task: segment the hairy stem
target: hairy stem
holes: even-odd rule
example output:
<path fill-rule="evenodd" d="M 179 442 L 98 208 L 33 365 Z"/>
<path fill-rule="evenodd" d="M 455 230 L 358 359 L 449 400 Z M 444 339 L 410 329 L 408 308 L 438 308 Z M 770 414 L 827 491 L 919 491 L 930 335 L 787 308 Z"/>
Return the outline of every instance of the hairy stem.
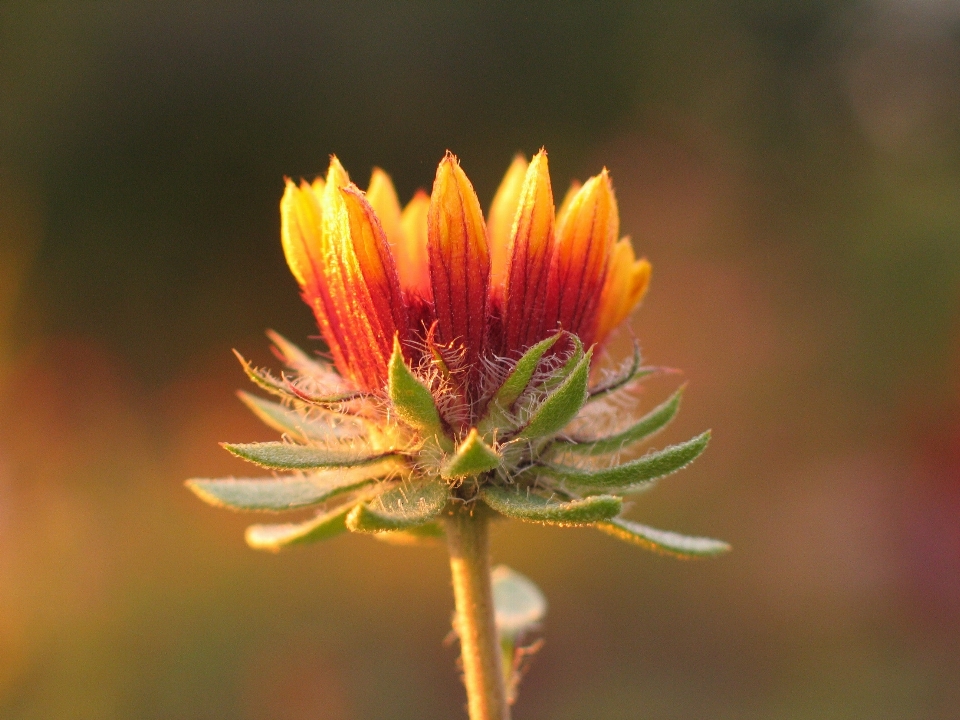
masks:
<path fill-rule="evenodd" d="M 459 636 L 470 720 L 509 720 L 510 712 L 506 697 L 501 657 L 502 652 L 496 629 L 490 570 L 489 537 L 489 518 L 482 512 L 471 513 L 465 509 L 460 509 L 447 521 L 447 534 L 456 607 L 455 628 Z"/>

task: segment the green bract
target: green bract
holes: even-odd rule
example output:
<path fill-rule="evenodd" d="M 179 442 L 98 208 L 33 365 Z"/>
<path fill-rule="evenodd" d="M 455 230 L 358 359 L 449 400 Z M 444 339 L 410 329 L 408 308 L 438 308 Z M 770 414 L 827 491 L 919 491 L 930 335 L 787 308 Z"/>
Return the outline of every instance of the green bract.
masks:
<path fill-rule="evenodd" d="M 678 411 L 683 388 L 639 418 L 621 417 L 636 384 L 659 369 L 642 366 L 638 349 L 626 369 L 604 382 L 590 384 L 594 348 L 585 349 L 577 337 L 561 331 L 527 349 L 473 405 L 474 428 L 446 395 L 450 374 L 440 351 L 424 352 L 421 366 L 411 367 L 398 340 L 388 363 L 388 382 L 382 393 L 355 392 L 327 364 L 311 357 L 275 333 L 269 334 L 289 371 L 279 377 L 240 359 L 246 373 L 259 387 L 279 398 L 279 402 L 240 392 L 240 399 L 264 422 L 285 435 L 281 442 L 223 444 L 228 451 L 257 465 L 286 473 L 275 477 L 189 480 L 187 486 L 208 504 L 244 511 L 280 512 L 312 509 L 315 515 L 299 522 L 252 525 L 245 536 L 251 548 L 274 550 L 331 537 L 346 531 L 374 534 L 387 541 L 410 543 L 443 535 L 441 518 L 461 506 L 532 523 L 593 527 L 620 539 L 664 553 L 687 558 L 726 552 L 726 543 L 659 530 L 620 517 L 624 495 L 644 490 L 656 480 L 684 468 L 705 450 L 710 433 L 638 456 L 633 447 L 665 428 Z M 590 432 L 598 423 L 611 428 L 605 436 Z"/>

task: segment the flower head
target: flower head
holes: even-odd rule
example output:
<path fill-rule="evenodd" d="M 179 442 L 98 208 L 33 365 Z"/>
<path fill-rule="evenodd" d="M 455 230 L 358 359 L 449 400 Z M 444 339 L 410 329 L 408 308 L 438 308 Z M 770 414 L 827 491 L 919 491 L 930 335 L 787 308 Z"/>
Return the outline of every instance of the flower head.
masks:
<path fill-rule="evenodd" d="M 570 189 L 557 212 L 544 150 L 529 160 L 516 156 L 485 218 L 468 177 L 450 152 L 440 161 L 431 195 L 419 191 L 403 210 L 389 176 L 375 169 L 365 193 L 354 184 L 335 157 L 324 180 L 287 182 L 281 205 L 281 240 L 288 264 L 328 346 L 332 364 L 310 357 L 276 334 L 271 336 L 290 373 L 278 377 L 241 362 L 255 383 L 282 400 L 278 403 L 242 393 L 241 397 L 264 421 L 286 434 L 286 442 L 226 445 L 228 450 L 263 467 L 292 472 L 288 476 L 258 479 L 191 481 L 191 488 L 209 502 L 241 509 L 278 510 L 318 507 L 323 509 L 304 524 L 252 526 L 247 535 L 251 546 L 273 549 L 347 529 L 395 538 L 438 531 L 433 520 L 458 503 L 533 522 L 593 526 L 637 543 L 680 555 L 710 554 L 726 548 L 721 542 L 666 533 L 619 518 L 623 497 L 688 464 L 705 448 L 710 434 L 622 463 L 621 453 L 665 426 L 679 408 L 679 392 L 640 418 L 623 423 L 609 416 L 655 368 L 642 367 L 638 354 L 615 374 L 600 377 L 592 361 L 611 333 L 641 301 L 650 279 L 650 263 L 636 258 L 629 238 L 620 238 L 617 202 L 607 170 Z M 597 425 L 612 431 L 599 437 Z"/>

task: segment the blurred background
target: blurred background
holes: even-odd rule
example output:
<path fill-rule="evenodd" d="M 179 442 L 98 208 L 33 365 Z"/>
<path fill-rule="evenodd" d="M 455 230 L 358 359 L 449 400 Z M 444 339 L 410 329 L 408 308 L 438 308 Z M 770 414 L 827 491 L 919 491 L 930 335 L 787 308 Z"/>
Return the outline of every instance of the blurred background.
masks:
<path fill-rule="evenodd" d="M 752 2 L 215 4 L 0 4 L 0 718 L 377 719 L 466 717 L 453 647 L 444 647 L 453 603 L 443 548 L 398 548 L 353 535 L 277 556 L 247 550 L 241 532 L 255 518 L 207 508 L 182 487 L 184 478 L 247 473 L 215 443 L 273 439 L 232 394 L 246 383 L 230 349 L 269 364 L 266 327 L 320 349 L 280 250 L 278 208 L 284 176 L 313 178 L 335 152 L 362 186 L 376 164 L 391 172 L 403 200 L 429 184 L 446 148 L 457 153 L 486 206 L 514 152 L 549 149 L 555 192 L 608 166 L 618 192 L 623 229 L 655 266 L 651 292 L 631 323 L 650 362 L 681 367 L 690 383 L 682 414 L 660 444 L 714 428 L 712 447 L 696 465 L 637 499 L 630 516 L 652 525 L 728 539 L 735 552 L 716 561 L 684 563 L 645 553 L 595 532 L 503 524 L 495 530 L 494 556 L 537 581 L 551 602 L 541 649 L 522 688 L 515 716 L 526 720 L 731 718 L 956 718 L 960 704 L 960 4 L 944 0 Z M 675 379 L 648 385 L 648 407 L 666 397 Z"/>

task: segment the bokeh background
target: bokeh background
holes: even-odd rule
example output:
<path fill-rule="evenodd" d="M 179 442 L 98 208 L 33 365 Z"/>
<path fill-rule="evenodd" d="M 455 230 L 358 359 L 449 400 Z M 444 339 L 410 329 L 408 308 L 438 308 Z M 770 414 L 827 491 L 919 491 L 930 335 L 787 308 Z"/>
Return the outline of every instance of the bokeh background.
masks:
<path fill-rule="evenodd" d="M 652 291 L 631 324 L 651 362 L 681 367 L 690 383 L 683 412 L 663 441 L 714 428 L 714 443 L 698 464 L 637 499 L 631 516 L 653 525 L 729 539 L 736 551 L 723 559 L 688 564 L 654 556 L 591 531 L 503 525 L 496 530 L 494 556 L 536 580 L 550 599 L 544 645 L 523 686 L 515 714 L 521 719 L 957 718 L 960 699 L 960 3 L 931 0 L 742 2 L 499 3 L 0 4 L 0 718 L 205 718 L 359 720 L 466 717 L 453 647 L 444 646 L 453 604 L 443 548 L 400 548 L 353 536 L 275 556 L 248 551 L 241 534 L 252 518 L 210 509 L 183 489 L 184 478 L 247 472 L 215 443 L 271 439 L 232 394 L 246 384 L 229 348 L 267 364 L 266 327 L 319 349 L 312 321 L 282 260 L 277 207 L 284 176 L 312 178 L 335 152 L 362 185 L 375 164 L 391 172 L 403 199 L 429 184 L 445 149 L 456 151 L 486 205 L 514 152 L 548 148 L 556 192 L 608 166 L 617 188 L 623 228 L 654 264 Z M 664 398 L 671 385 L 651 383 L 647 403 Z"/>

